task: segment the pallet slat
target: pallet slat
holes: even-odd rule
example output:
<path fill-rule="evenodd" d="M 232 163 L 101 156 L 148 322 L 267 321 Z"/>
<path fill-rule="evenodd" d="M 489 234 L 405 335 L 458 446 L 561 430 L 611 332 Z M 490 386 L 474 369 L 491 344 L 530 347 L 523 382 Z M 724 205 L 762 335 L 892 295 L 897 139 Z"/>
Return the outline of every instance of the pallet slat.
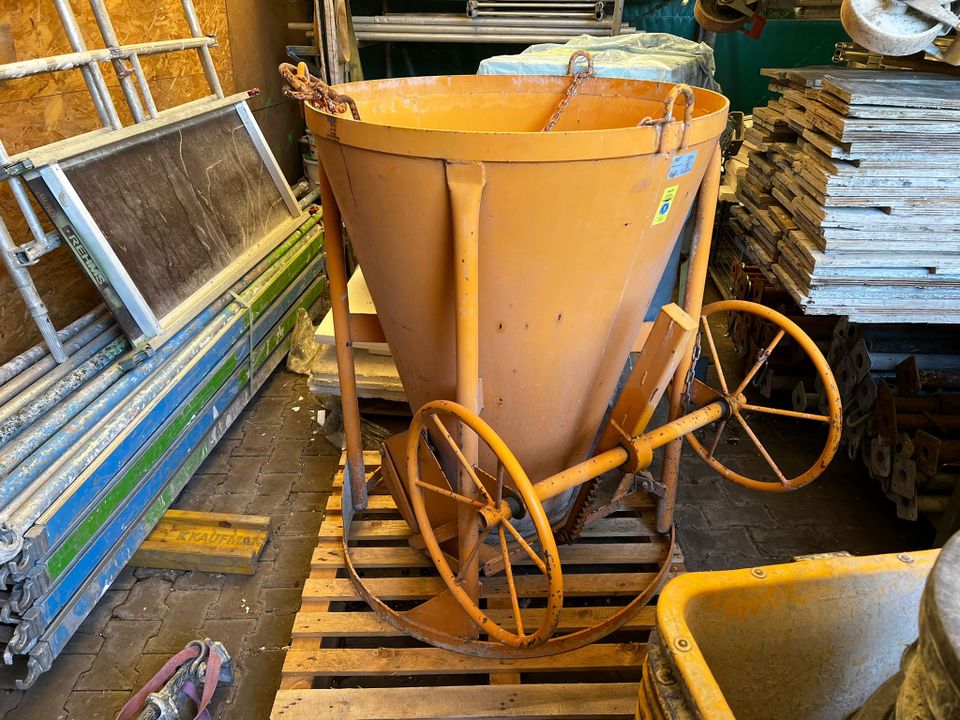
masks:
<path fill-rule="evenodd" d="M 645 512 L 642 517 L 623 517 L 605 518 L 585 527 L 580 537 L 585 538 L 615 537 L 624 538 L 655 535 L 655 520 L 652 512 Z M 376 519 L 353 521 L 351 539 L 356 541 L 377 540 L 407 540 L 414 534 L 405 520 Z M 338 515 L 330 515 L 324 519 L 319 532 L 319 539 L 340 539 L 343 534 L 342 518 Z"/>
<path fill-rule="evenodd" d="M 315 720 L 318 716 L 330 720 L 440 720 L 453 717 L 474 719 L 519 718 L 526 720 L 544 720 L 548 718 L 581 719 L 633 718 L 636 705 L 639 683 L 573 683 L 569 684 L 530 684 L 519 686 L 502 685 L 477 687 L 463 686 L 432 688 L 426 693 L 423 688 L 382 688 L 372 692 L 362 688 L 282 691 L 278 694 L 273 716 L 274 720 Z"/>
<path fill-rule="evenodd" d="M 299 612 L 296 618 L 293 630 L 294 634 L 303 637 L 368 637 L 372 636 L 399 637 L 403 634 L 391 625 L 370 612 Z M 558 631 L 567 632 L 591 626 L 612 616 L 620 608 L 616 607 L 565 607 L 561 613 Z M 645 607 L 623 627 L 628 630 L 649 630 L 655 626 L 655 607 Z M 515 628 L 512 611 L 507 609 L 488 610 L 487 615 L 497 623 L 511 630 Z M 524 608 L 520 613 L 525 627 L 535 627 L 542 619 L 542 611 Z"/>
<path fill-rule="evenodd" d="M 560 546 L 559 552 L 562 565 L 604 565 L 660 563 L 664 560 L 667 548 L 667 543 L 652 542 L 632 545 L 608 544 L 580 544 Z M 424 553 L 408 547 L 365 547 L 351 548 L 351 557 L 355 566 L 362 569 L 398 567 L 432 567 L 432 562 Z M 312 562 L 313 568 L 344 567 L 343 549 L 340 543 L 323 542 L 314 551 Z M 528 557 L 522 556 L 512 563 L 516 565 L 528 566 L 533 564 Z"/>
<path fill-rule="evenodd" d="M 570 597 L 602 594 L 611 596 L 636 595 L 651 583 L 656 573 L 644 573 L 564 574 L 564 595 Z M 403 577 L 399 578 L 368 578 L 363 581 L 372 594 L 384 600 L 413 600 L 430 598 L 443 592 L 446 586 L 439 577 Z M 360 598 L 351 580 L 347 578 L 312 579 L 305 580 L 303 599 L 330 601 L 354 601 Z M 540 575 L 520 575 L 515 578 L 517 589 L 520 594 L 531 597 L 545 597 L 548 591 L 544 577 Z M 502 577 L 482 578 L 482 597 L 506 596 L 508 592 L 506 581 Z"/>
<path fill-rule="evenodd" d="M 324 648 L 314 651 L 288 650 L 282 671 L 288 675 L 362 676 L 391 675 L 447 675 L 488 673 L 502 671 L 543 672 L 558 671 L 571 672 L 633 668 L 639 670 L 646 655 L 646 646 L 638 643 L 608 644 L 597 643 L 569 652 L 540 658 L 510 659 L 495 659 L 470 656 L 432 647 L 404 648 Z"/>

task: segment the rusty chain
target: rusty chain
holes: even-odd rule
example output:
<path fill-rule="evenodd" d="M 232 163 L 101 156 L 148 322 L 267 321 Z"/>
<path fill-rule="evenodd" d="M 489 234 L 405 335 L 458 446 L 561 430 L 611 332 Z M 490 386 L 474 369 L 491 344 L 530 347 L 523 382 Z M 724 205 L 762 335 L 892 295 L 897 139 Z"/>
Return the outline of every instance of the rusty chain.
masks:
<path fill-rule="evenodd" d="M 692 384 L 696 374 L 696 367 L 701 355 L 701 341 L 702 333 L 698 332 L 696 336 L 691 357 L 691 362 L 686 375 L 684 383 L 684 388 L 681 401 L 681 407 L 685 413 L 692 403 L 690 391 Z"/>
<path fill-rule="evenodd" d="M 311 76 L 305 64 L 301 62 L 297 68 L 289 63 L 282 63 L 279 67 L 279 71 L 285 82 L 282 92 L 286 96 L 297 100 L 309 102 L 332 114 L 343 114 L 349 110 L 354 120 L 360 121 L 360 115 L 355 102 L 351 97 L 339 94 L 319 78 Z"/>
<path fill-rule="evenodd" d="M 572 76 L 572 80 L 553 115 L 543 129 L 543 132 L 550 132 L 557 123 L 572 97 L 577 93 L 582 82 L 589 77 L 595 77 L 595 72 L 593 58 L 589 52 L 578 50 L 571 55 L 568 64 L 567 75 Z M 579 59 L 586 59 L 587 65 L 586 69 L 574 72 Z"/>

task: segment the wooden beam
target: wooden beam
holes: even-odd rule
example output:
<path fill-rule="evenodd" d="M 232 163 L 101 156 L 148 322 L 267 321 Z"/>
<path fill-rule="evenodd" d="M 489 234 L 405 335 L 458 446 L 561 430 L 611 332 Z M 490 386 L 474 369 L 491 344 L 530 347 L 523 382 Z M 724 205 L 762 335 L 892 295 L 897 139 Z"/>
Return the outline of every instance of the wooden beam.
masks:
<path fill-rule="evenodd" d="M 599 720 L 634 718 L 640 683 L 564 683 L 519 685 L 435 687 L 426 692 L 421 688 L 338 689 L 287 691 L 278 693 L 272 717 L 276 720 L 313 720 L 318 717 L 333 720 L 440 720 L 446 718 L 521 718 L 525 720 L 542 720 L 561 718 L 566 720 L 595 718 Z"/>
<path fill-rule="evenodd" d="M 194 570 L 206 572 L 252 575 L 269 534 L 270 517 L 262 516 L 168 510 L 129 562 L 135 566 L 168 569 Z"/>
<path fill-rule="evenodd" d="M 569 672 L 634 668 L 639 672 L 646 653 L 646 645 L 639 643 L 607 644 L 597 643 L 570 652 L 538 658 L 512 659 L 494 659 L 471 656 L 431 647 L 413 648 L 323 648 L 312 651 L 288 650 L 283 667 L 283 675 L 367 676 L 388 675 L 472 674 L 510 671 L 533 672 Z"/>

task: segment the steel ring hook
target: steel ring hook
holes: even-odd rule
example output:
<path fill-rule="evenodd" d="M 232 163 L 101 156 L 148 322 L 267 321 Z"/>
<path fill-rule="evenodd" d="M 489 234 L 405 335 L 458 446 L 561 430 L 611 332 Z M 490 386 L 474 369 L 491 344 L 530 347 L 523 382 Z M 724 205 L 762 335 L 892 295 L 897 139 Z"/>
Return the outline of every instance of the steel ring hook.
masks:
<path fill-rule="evenodd" d="M 665 110 L 661 128 L 661 145 L 658 152 L 664 152 L 662 147 L 664 130 L 674 119 L 673 115 L 675 103 L 678 96 L 684 94 L 685 101 L 683 128 L 679 148 L 686 148 L 686 135 L 693 117 L 695 101 L 695 96 L 691 86 L 684 84 L 677 84 L 671 90 L 664 101 Z"/>
<path fill-rule="evenodd" d="M 580 74 L 574 70 L 579 59 L 584 59 L 587 63 L 587 67 L 585 71 L 579 71 L 591 76 L 595 74 L 593 57 L 589 52 L 582 50 L 578 50 L 571 54 L 568 63 L 567 74 L 573 76 Z"/>

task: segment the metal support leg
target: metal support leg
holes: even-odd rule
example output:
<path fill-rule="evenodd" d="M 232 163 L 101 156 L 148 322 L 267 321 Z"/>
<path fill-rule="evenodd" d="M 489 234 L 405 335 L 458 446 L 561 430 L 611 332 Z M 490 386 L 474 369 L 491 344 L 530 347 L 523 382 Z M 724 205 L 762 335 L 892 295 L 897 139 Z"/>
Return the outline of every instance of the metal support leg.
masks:
<path fill-rule="evenodd" d="M 224 96 L 208 46 L 202 46 L 198 48 L 198 52 L 206 79 L 211 90 L 219 99 Z M 196 38 L 204 37 L 200 26 L 192 0 L 181 0 L 182 7 L 192 36 Z"/>
<path fill-rule="evenodd" d="M 122 126 L 98 64 L 92 60 L 86 67 L 81 70 L 103 125 L 117 130 Z M 72 49 L 76 52 L 85 52 L 86 48 L 79 26 L 70 5 L 70 0 L 53 0 Z"/>
<path fill-rule="evenodd" d="M 695 321 L 699 321 L 703 302 L 703 295 L 706 281 L 721 172 L 721 152 L 719 146 L 713 152 L 699 190 L 691 256 L 683 302 L 683 310 Z M 664 494 L 658 505 L 657 516 L 657 532 L 665 533 L 672 527 L 682 445 L 682 439 L 676 439 L 667 446 L 663 460 L 662 475 Z M 669 390 L 669 421 L 675 421 L 683 412 L 682 399 L 688 373 L 691 368 L 694 346 L 690 343 L 677 369 Z"/>
<path fill-rule="evenodd" d="M 123 93 L 135 122 L 141 122 L 146 119 L 135 84 L 130 76 L 131 72 L 126 66 L 123 58 L 116 58 L 112 63 Z M 106 47 L 115 49 L 120 44 L 103 0 L 90 0 L 90 5 Z"/>
<path fill-rule="evenodd" d="M 59 339 L 55 328 L 27 270 L 16 263 L 13 254 L 17 248 L 4 223 L 0 218 L 0 252 L 7 270 L 13 280 L 51 353 L 58 364 L 67 361 L 67 356 Z"/>
<path fill-rule="evenodd" d="M 465 163 L 448 163 L 446 167 L 447 184 L 450 195 L 453 227 L 455 288 L 456 362 L 457 402 L 478 415 L 481 410 L 479 367 L 479 249 L 478 244 L 480 208 L 485 180 L 485 170 L 483 164 Z M 469 558 L 469 564 L 459 568 L 463 588 L 476 603 L 479 599 L 479 554 L 472 550 L 480 542 L 478 515 L 473 507 L 461 504 L 458 507 L 458 523 L 459 559 Z M 476 434 L 461 423 L 460 442 L 463 455 L 469 463 L 476 467 L 479 459 L 479 440 Z M 459 492 L 468 498 L 477 499 L 479 494 L 470 475 L 462 468 L 459 473 Z"/>
<path fill-rule="evenodd" d="M 366 507 L 367 496 L 358 401 L 349 314 L 349 306 L 345 259 L 340 211 L 327 176 L 321 163 L 319 168 L 319 183 L 323 212 L 324 234 L 327 272 L 329 281 L 342 409 L 349 481 L 353 506 L 357 511 Z"/>

